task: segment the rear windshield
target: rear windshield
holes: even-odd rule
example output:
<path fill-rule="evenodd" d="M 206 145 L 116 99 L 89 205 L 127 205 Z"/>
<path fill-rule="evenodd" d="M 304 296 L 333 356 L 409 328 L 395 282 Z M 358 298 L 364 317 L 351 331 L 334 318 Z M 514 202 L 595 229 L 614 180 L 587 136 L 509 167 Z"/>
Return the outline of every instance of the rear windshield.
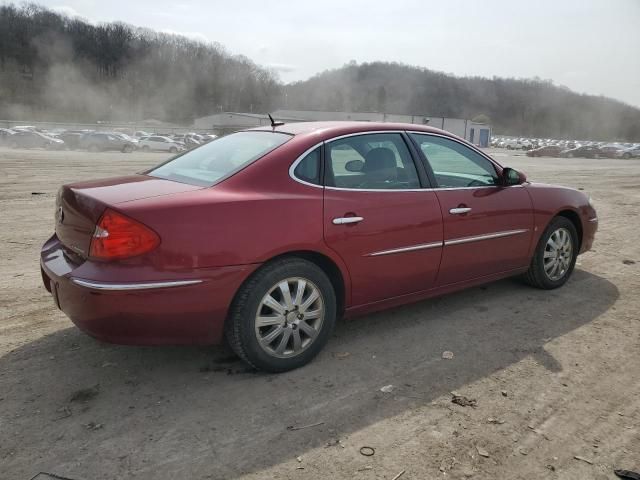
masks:
<path fill-rule="evenodd" d="M 277 132 L 261 131 L 247 131 L 232 134 L 219 138 L 175 158 L 147 172 L 151 176 L 199 186 L 211 186 L 228 177 L 254 161 L 270 152 L 292 138 L 290 135 Z"/>

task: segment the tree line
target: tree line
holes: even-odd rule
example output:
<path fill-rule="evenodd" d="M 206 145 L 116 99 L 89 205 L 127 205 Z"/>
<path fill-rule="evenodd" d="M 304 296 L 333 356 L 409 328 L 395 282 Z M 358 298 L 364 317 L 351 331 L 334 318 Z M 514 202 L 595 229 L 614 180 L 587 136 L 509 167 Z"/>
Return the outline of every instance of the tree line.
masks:
<path fill-rule="evenodd" d="M 380 62 L 358 64 L 352 62 L 340 68 L 323 72 L 307 80 L 288 85 L 285 90 L 288 108 L 316 110 L 382 112 L 472 119 L 478 116 L 491 122 L 495 131 L 503 134 L 547 138 L 640 141 L 640 109 L 609 98 L 575 93 L 564 87 L 556 86 L 552 82 L 538 79 L 517 79 L 469 77 L 457 77 L 423 68 L 394 63 Z"/>
<path fill-rule="evenodd" d="M 267 111 L 273 108 L 281 93 L 281 85 L 276 75 L 241 56 L 232 56 L 219 45 L 194 41 L 181 36 L 160 33 L 119 23 L 105 23 L 94 25 L 80 18 L 67 16 L 34 4 L 0 5 L 0 118 L 21 118 L 33 120 L 60 120 L 77 121 L 158 119 L 182 123 L 216 111 Z"/>
<path fill-rule="evenodd" d="M 95 25 L 76 17 L 70 17 L 34 4 L 0 4 L 0 118 L 57 121 L 143 120 L 151 118 L 187 125 L 195 118 L 221 111 L 266 113 L 277 108 L 312 110 L 379 112 L 465 118 L 482 118 L 491 122 L 496 132 L 505 134 L 560 138 L 640 141 L 640 109 L 605 97 L 578 94 L 545 80 L 468 77 L 457 77 L 423 68 L 388 62 L 350 63 L 340 68 L 323 72 L 307 80 L 283 85 L 275 73 L 254 63 L 246 57 L 230 55 L 220 44 L 199 42 L 180 36 L 161 33 L 116 22 Z"/>

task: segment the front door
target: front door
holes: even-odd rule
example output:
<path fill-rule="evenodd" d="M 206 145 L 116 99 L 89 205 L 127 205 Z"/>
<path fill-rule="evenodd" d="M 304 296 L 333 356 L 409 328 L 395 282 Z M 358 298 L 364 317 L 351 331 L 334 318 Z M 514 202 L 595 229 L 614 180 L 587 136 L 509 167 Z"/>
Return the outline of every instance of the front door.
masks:
<path fill-rule="evenodd" d="M 324 234 L 326 243 L 343 258 L 348 268 L 352 284 L 351 305 L 358 306 L 428 289 L 434 286 L 442 252 L 442 216 L 435 191 L 422 189 L 414 162 L 402 133 L 374 133 L 336 139 L 325 144 Z"/>
<path fill-rule="evenodd" d="M 498 169 L 492 162 L 478 152 L 455 140 L 435 135 L 421 134 L 410 134 L 423 152 L 436 184 L 435 191 L 442 209 L 444 232 L 443 256 L 437 282 L 438 286 L 452 284 L 528 266 L 534 224 L 532 203 L 526 189 L 521 186 L 503 186 Z"/>

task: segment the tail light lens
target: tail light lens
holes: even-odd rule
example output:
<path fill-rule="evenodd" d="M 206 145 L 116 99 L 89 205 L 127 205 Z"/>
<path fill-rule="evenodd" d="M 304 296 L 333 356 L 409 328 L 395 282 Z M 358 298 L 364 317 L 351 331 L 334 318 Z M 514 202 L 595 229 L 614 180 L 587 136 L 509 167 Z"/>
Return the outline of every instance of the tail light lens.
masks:
<path fill-rule="evenodd" d="M 92 259 L 105 260 L 123 259 L 143 254 L 153 250 L 160 244 L 160 238 L 153 230 L 123 214 L 107 209 L 102 215 L 95 228 L 91 241 L 89 255 Z"/>

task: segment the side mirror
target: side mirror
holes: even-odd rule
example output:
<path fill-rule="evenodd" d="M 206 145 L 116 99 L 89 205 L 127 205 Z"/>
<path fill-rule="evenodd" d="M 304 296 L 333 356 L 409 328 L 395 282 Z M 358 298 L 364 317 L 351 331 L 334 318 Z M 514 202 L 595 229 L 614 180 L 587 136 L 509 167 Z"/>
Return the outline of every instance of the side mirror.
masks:
<path fill-rule="evenodd" d="M 352 160 L 345 163 L 345 170 L 351 172 L 360 172 L 362 171 L 364 166 L 364 162 L 361 160 Z"/>
<path fill-rule="evenodd" d="M 526 182 L 526 175 L 514 169 L 509 167 L 505 167 L 502 172 L 503 181 L 505 186 L 509 186 L 518 185 L 522 184 Z"/>

